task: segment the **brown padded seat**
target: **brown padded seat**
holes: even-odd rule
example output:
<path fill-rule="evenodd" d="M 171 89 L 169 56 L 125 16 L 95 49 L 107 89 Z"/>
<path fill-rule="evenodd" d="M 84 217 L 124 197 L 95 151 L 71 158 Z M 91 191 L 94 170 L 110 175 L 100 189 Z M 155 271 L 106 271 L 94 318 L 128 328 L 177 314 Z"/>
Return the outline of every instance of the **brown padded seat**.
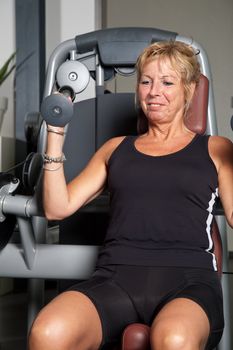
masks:
<path fill-rule="evenodd" d="M 150 327 L 144 324 L 139 323 L 135 323 L 126 327 L 123 334 L 122 339 L 122 349 L 127 350 L 149 350 L 150 348 Z"/>

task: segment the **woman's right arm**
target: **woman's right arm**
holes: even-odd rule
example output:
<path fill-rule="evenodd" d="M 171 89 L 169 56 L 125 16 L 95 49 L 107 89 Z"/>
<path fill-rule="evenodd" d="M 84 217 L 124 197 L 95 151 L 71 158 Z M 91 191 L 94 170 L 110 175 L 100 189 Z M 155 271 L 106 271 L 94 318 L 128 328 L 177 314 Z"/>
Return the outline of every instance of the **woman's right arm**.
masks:
<path fill-rule="evenodd" d="M 105 143 L 94 155 L 82 172 L 67 185 L 64 174 L 63 163 L 45 163 L 44 167 L 43 186 L 43 204 L 46 217 L 51 220 L 59 220 L 71 215 L 81 207 L 99 195 L 103 190 L 105 188 L 107 176 L 107 162 L 112 152 L 122 139 L 123 138 L 114 138 Z M 58 158 L 62 156 L 62 150 L 64 139 L 62 135 L 52 132 L 48 132 L 46 156 L 54 158 Z M 61 128 L 49 127 L 49 129 L 61 132 L 65 131 Z"/>

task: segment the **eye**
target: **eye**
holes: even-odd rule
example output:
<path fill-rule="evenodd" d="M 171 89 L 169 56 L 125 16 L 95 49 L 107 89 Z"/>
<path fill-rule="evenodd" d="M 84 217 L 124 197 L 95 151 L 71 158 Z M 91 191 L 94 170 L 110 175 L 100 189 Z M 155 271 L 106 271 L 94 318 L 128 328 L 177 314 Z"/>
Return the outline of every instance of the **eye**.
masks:
<path fill-rule="evenodd" d="M 149 83 L 149 81 L 148 80 L 145 80 L 141 81 L 141 84 L 144 85 L 148 85 Z"/>
<path fill-rule="evenodd" d="M 152 82 L 150 78 L 146 76 L 142 76 L 140 80 L 140 84 L 144 85 L 148 85 L 152 83 L 150 82 Z"/>
<path fill-rule="evenodd" d="M 166 86 L 170 86 L 174 85 L 174 83 L 170 81 L 163 81 L 163 84 Z"/>
<path fill-rule="evenodd" d="M 148 85 L 152 82 L 151 81 L 147 79 L 144 79 L 140 81 L 140 84 L 144 85 Z"/>

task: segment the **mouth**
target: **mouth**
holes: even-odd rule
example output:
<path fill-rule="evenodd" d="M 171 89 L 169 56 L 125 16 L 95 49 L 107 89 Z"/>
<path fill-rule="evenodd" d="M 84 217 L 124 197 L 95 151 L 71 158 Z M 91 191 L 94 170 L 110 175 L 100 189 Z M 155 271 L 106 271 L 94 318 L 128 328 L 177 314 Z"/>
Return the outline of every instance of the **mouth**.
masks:
<path fill-rule="evenodd" d="M 163 108 L 163 104 L 157 103 L 147 103 L 147 106 L 148 110 L 154 110 L 152 109 L 156 110 L 161 108 L 162 106 Z"/>
<path fill-rule="evenodd" d="M 158 103 L 148 103 L 148 106 L 153 106 L 151 107 L 155 106 L 153 107 L 158 107 L 162 105 Z"/>

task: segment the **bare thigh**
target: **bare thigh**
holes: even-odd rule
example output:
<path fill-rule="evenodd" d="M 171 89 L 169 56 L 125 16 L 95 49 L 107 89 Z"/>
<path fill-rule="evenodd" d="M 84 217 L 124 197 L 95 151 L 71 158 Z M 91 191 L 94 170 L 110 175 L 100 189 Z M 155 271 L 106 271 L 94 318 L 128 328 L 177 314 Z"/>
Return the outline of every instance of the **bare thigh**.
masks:
<path fill-rule="evenodd" d="M 29 349 L 37 350 L 41 349 L 45 350 L 64 349 L 98 349 L 102 340 L 102 331 L 101 322 L 97 310 L 89 298 L 80 292 L 72 291 L 68 291 L 58 296 L 41 310 L 33 325 L 29 339 Z"/>
<path fill-rule="evenodd" d="M 210 333 L 210 326 L 208 318 L 205 312 L 199 304 L 187 298 L 175 298 L 163 307 L 154 320 L 151 329 L 151 344 L 153 350 L 163 350 L 167 349 L 172 350 L 182 349 L 191 350 L 204 350 Z"/>

